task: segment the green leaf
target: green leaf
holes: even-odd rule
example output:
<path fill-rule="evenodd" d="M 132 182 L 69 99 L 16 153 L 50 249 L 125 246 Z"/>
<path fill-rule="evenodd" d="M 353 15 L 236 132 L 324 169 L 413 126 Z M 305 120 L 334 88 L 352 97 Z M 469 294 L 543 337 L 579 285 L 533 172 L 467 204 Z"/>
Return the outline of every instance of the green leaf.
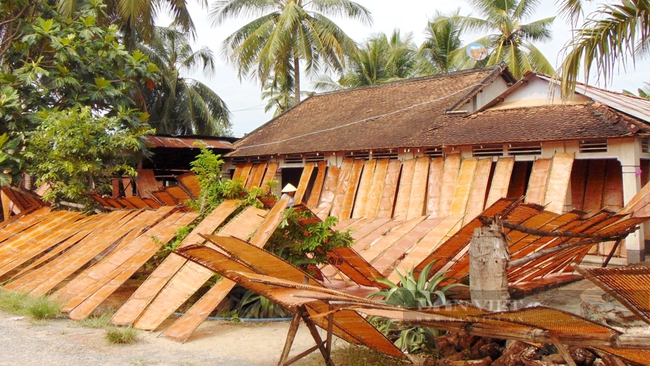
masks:
<path fill-rule="evenodd" d="M 93 15 L 89 15 L 89 16 L 83 18 L 82 20 L 83 24 L 87 27 L 89 27 L 95 24 L 96 23 L 96 19 Z"/>
<path fill-rule="evenodd" d="M 37 20 L 37 24 L 40 29 L 43 33 L 48 33 L 52 30 L 54 22 L 54 19 L 42 20 L 44 19 L 40 18 Z"/>
<path fill-rule="evenodd" d="M 95 84 L 101 89 L 102 89 L 112 84 L 111 83 L 111 82 L 103 78 L 95 78 Z"/>

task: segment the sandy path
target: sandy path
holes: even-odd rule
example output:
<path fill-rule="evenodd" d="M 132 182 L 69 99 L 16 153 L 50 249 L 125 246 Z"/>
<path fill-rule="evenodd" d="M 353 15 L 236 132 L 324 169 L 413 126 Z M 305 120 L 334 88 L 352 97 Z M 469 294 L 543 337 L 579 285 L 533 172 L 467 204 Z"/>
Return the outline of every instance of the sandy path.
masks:
<path fill-rule="evenodd" d="M 16 366 L 67 365 L 222 365 L 276 365 L 282 350 L 289 325 L 289 322 L 269 323 L 238 323 L 209 321 L 204 323 L 188 342 L 182 344 L 160 337 L 158 332 L 138 332 L 138 342 L 132 345 L 114 345 L 105 340 L 105 331 L 101 329 L 84 328 L 67 319 L 49 321 L 42 325 L 33 325 L 27 318 L 16 320 L 15 316 L 5 313 L 0 313 L 0 365 Z M 310 347 L 314 344 L 305 326 L 301 327 L 295 340 L 292 356 Z"/>

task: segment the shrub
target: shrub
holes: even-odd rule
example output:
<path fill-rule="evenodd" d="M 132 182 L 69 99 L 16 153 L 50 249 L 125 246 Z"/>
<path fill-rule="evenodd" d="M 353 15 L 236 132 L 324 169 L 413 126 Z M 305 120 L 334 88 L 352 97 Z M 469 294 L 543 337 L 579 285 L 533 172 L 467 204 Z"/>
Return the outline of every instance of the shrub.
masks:
<path fill-rule="evenodd" d="M 343 232 L 331 229 L 337 222 L 336 218 L 331 216 L 322 221 L 314 219 L 314 214 L 310 211 L 297 212 L 293 209 L 285 210 L 285 217 L 266 245 L 266 249 L 297 266 L 309 271 L 319 265 L 327 262 L 327 253 L 339 247 L 348 247 L 354 242 L 349 232 Z"/>
<path fill-rule="evenodd" d="M 108 341 L 113 344 L 130 344 L 135 343 L 136 339 L 137 333 L 132 327 L 123 327 L 109 326 L 105 328 L 106 330 L 105 336 Z"/>
<path fill-rule="evenodd" d="M 396 284 L 385 278 L 376 279 L 390 287 L 373 293 L 368 297 L 381 297 L 384 303 L 406 308 L 423 308 L 444 305 L 448 302 L 446 294 L 451 289 L 465 288 L 466 286 L 455 282 L 442 287 L 440 285 L 454 279 L 441 272 L 429 277 L 434 261 L 424 268 L 418 277 L 413 269 L 403 274 L 396 270 L 401 282 Z M 383 318 L 371 318 L 371 322 L 390 339 L 403 351 L 408 353 L 429 352 L 434 350 L 434 338 L 442 333 L 438 330 L 432 328 L 404 323 L 397 324 Z"/>

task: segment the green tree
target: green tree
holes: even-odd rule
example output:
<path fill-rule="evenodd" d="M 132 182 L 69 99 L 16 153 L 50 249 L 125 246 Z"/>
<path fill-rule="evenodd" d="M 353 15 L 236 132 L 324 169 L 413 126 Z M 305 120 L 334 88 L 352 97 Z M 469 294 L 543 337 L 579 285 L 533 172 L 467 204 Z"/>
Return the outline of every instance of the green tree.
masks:
<path fill-rule="evenodd" d="M 555 17 L 550 17 L 525 24 L 524 23 L 532 14 L 539 3 L 537 0 L 515 0 L 511 1 L 499 0 L 469 0 L 469 2 L 485 19 L 468 16 L 461 19 L 463 30 L 483 32 L 496 32 L 482 37 L 475 41 L 486 46 L 489 53 L 486 65 L 494 65 L 504 61 L 515 77 L 520 78 L 528 71 L 534 71 L 554 75 L 555 70 L 539 49 L 535 46 L 533 42 L 545 42 L 551 40 L 551 27 Z"/>
<path fill-rule="evenodd" d="M 572 39 L 565 48 L 566 54 L 559 70 L 562 93 L 565 97 L 574 91 L 578 77 L 583 76 L 586 83 L 589 79 L 590 73 L 594 68 L 598 75 L 606 80 L 612 77 L 614 70 L 617 66 L 625 66 L 627 62 L 645 56 L 648 50 L 650 38 L 650 0 L 622 0 L 617 4 L 603 4 L 594 12 L 589 15 L 584 23 L 577 31 Z M 579 0 L 563 0 L 562 4 L 566 14 L 573 19 L 578 19 L 581 9 Z"/>
<path fill-rule="evenodd" d="M 145 90 L 145 98 L 150 117 L 149 123 L 158 133 L 187 135 L 192 134 L 210 135 L 217 136 L 231 134 L 231 126 L 228 109 L 224 101 L 212 90 L 200 81 L 181 76 L 181 72 L 190 72 L 200 68 L 207 77 L 212 75 L 215 71 L 214 57 L 212 51 L 206 47 L 194 51 L 185 35 L 179 30 L 172 28 L 158 27 L 154 36 L 149 44 L 142 44 L 139 48 L 160 70 L 161 81 L 158 86 L 152 90 Z"/>
<path fill-rule="evenodd" d="M 141 148 L 141 138 L 152 131 L 138 120 L 138 113 L 132 110 L 121 110 L 114 116 L 94 116 L 90 107 L 74 107 L 64 110 L 43 111 L 34 114 L 33 118 L 37 120 L 38 128 L 26 134 L 29 140 L 24 155 L 28 163 L 28 172 L 37 175 L 39 184 L 46 183 L 52 187 L 43 198 L 49 201 L 68 200 L 75 202 L 84 202 L 87 192 L 110 193 L 110 177 L 126 174 L 135 176 L 132 159 Z M 131 126 L 141 126 L 137 128 Z"/>
<path fill-rule="evenodd" d="M 425 31 L 426 38 L 420 47 L 420 55 L 427 61 L 428 73 L 434 74 L 443 73 L 445 74 L 463 68 L 464 54 L 464 50 L 461 39 L 461 26 L 458 18 L 460 9 L 449 15 L 445 15 L 438 11 L 428 22 Z M 465 67 L 470 69 L 471 65 Z"/>
<path fill-rule="evenodd" d="M 3 57 L 0 75 L 0 129 L 13 139 L 19 137 L 29 142 L 25 154 L 27 171 L 38 174 L 40 182 L 49 182 L 53 189 L 48 199 L 79 199 L 90 189 L 101 189 L 110 175 L 118 172 L 133 173 L 125 164 L 126 159 L 134 156 L 124 152 L 144 150 L 143 136 L 151 131 L 146 123 L 148 115 L 136 109 L 136 91 L 143 85 L 155 86 L 154 73 L 158 70 L 141 51 L 128 52 L 122 44 L 117 25 L 103 26 L 98 20 L 105 16 L 103 3 L 99 2 L 82 6 L 73 18 L 62 17 L 44 2 L 35 4 L 38 8 L 32 17 L 25 18 L 21 27 L 21 37 L 15 37 Z"/>
<path fill-rule="evenodd" d="M 105 0 L 107 7 L 106 16 L 102 19 L 118 26 L 129 49 L 134 49 L 140 40 L 149 41 L 155 34 L 155 20 L 163 9 L 174 18 L 173 24 L 179 27 L 184 32 L 195 36 L 195 27 L 187 7 L 185 0 Z M 85 4 L 93 4 L 98 0 L 57 0 L 59 12 L 64 16 L 73 17 L 76 11 Z M 202 6 L 207 7 L 207 0 L 197 0 Z"/>
<path fill-rule="evenodd" d="M 356 50 L 356 45 L 327 15 L 344 16 L 370 23 L 371 17 L 370 12 L 362 6 L 349 0 L 314 0 L 310 1 L 296 0 L 226 0 L 214 2 L 209 13 L 215 24 L 220 24 L 230 18 L 242 16 L 260 16 L 231 34 L 224 42 L 224 52 L 237 67 L 240 77 L 251 76 L 257 77 L 263 87 L 270 77 L 282 77 L 292 71 L 294 86 L 294 98 L 296 102 L 300 100 L 300 63 L 304 63 L 307 71 L 317 71 L 323 67 L 342 72 L 345 55 L 352 55 Z"/>
<path fill-rule="evenodd" d="M 345 72 L 338 82 L 334 82 L 329 76 L 320 76 L 315 85 L 317 90 L 334 90 L 372 85 L 418 76 L 422 75 L 422 61 L 419 56 L 418 49 L 412 39 L 412 33 L 402 36 L 398 29 L 389 36 L 383 33 L 377 34 L 366 40 L 357 53 L 350 57 Z"/>
<path fill-rule="evenodd" d="M 41 10 L 40 1 L 36 0 L 16 0 L 12 1 L 4 1 L 0 2 L 0 65 L 5 54 L 13 42 L 21 37 L 22 27 L 29 23 L 27 20 L 37 16 Z"/>
<path fill-rule="evenodd" d="M 273 117 L 277 116 L 293 107 L 296 103 L 296 99 L 294 97 L 294 91 L 295 85 L 292 72 L 286 74 L 275 76 L 269 79 L 264 85 L 262 93 L 262 99 L 267 101 L 264 111 L 267 112 L 274 109 Z M 287 70 L 293 70 L 293 66 L 289 66 Z"/>
<path fill-rule="evenodd" d="M 129 53 L 120 42 L 120 35 L 116 26 L 101 26 L 98 21 L 105 7 L 101 4 L 83 6 L 74 19 L 61 17 L 52 9 L 43 5 L 39 17 L 27 19 L 20 39 L 13 42 L 5 54 L 0 72 L 0 100 L 16 98 L 21 102 L 4 106 L 1 131 L 18 133 L 30 130 L 37 126 L 30 118 L 35 113 L 42 110 L 64 109 L 72 107 L 90 106 L 95 114 L 112 115 L 118 109 L 128 109 L 136 106 L 137 91 L 147 85 L 154 87 L 154 78 L 157 67 L 140 51 Z"/>

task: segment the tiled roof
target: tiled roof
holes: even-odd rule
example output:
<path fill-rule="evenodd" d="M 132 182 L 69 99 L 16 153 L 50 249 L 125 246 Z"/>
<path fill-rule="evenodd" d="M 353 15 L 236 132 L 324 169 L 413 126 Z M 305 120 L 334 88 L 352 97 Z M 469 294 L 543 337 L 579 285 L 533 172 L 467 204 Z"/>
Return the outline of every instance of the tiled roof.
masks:
<path fill-rule="evenodd" d="M 429 146 L 450 145 L 454 146 L 496 143 L 538 141 L 566 140 L 621 137 L 650 131 L 650 126 L 598 103 L 575 105 L 555 105 L 495 110 L 490 110 L 467 116 L 449 115 L 441 116 L 429 125 L 426 131 L 409 140 L 405 146 Z"/>
<path fill-rule="evenodd" d="M 357 150 L 390 148 L 402 146 L 418 134 L 438 116 L 442 115 L 446 109 L 475 92 L 484 85 L 490 83 L 504 71 L 499 67 L 486 68 L 430 77 L 413 79 L 376 86 L 323 94 L 310 97 L 292 109 L 255 130 L 236 143 L 237 150 L 228 156 L 246 156 L 272 154 L 282 154 L 324 151 Z"/>
<path fill-rule="evenodd" d="M 408 147 L 456 146 L 495 143 L 610 138 L 629 136 L 638 133 L 650 133 L 650 126 L 643 121 L 597 102 L 585 104 L 546 105 L 494 110 L 489 109 L 470 115 L 444 112 L 454 109 L 501 75 L 508 81 L 512 81 L 507 70 L 496 67 L 424 78 L 413 79 L 394 83 L 318 95 L 307 99 L 289 111 L 257 129 L 236 143 L 236 150 L 228 156 L 246 156 L 337 151 L 373 150 Z"/>

